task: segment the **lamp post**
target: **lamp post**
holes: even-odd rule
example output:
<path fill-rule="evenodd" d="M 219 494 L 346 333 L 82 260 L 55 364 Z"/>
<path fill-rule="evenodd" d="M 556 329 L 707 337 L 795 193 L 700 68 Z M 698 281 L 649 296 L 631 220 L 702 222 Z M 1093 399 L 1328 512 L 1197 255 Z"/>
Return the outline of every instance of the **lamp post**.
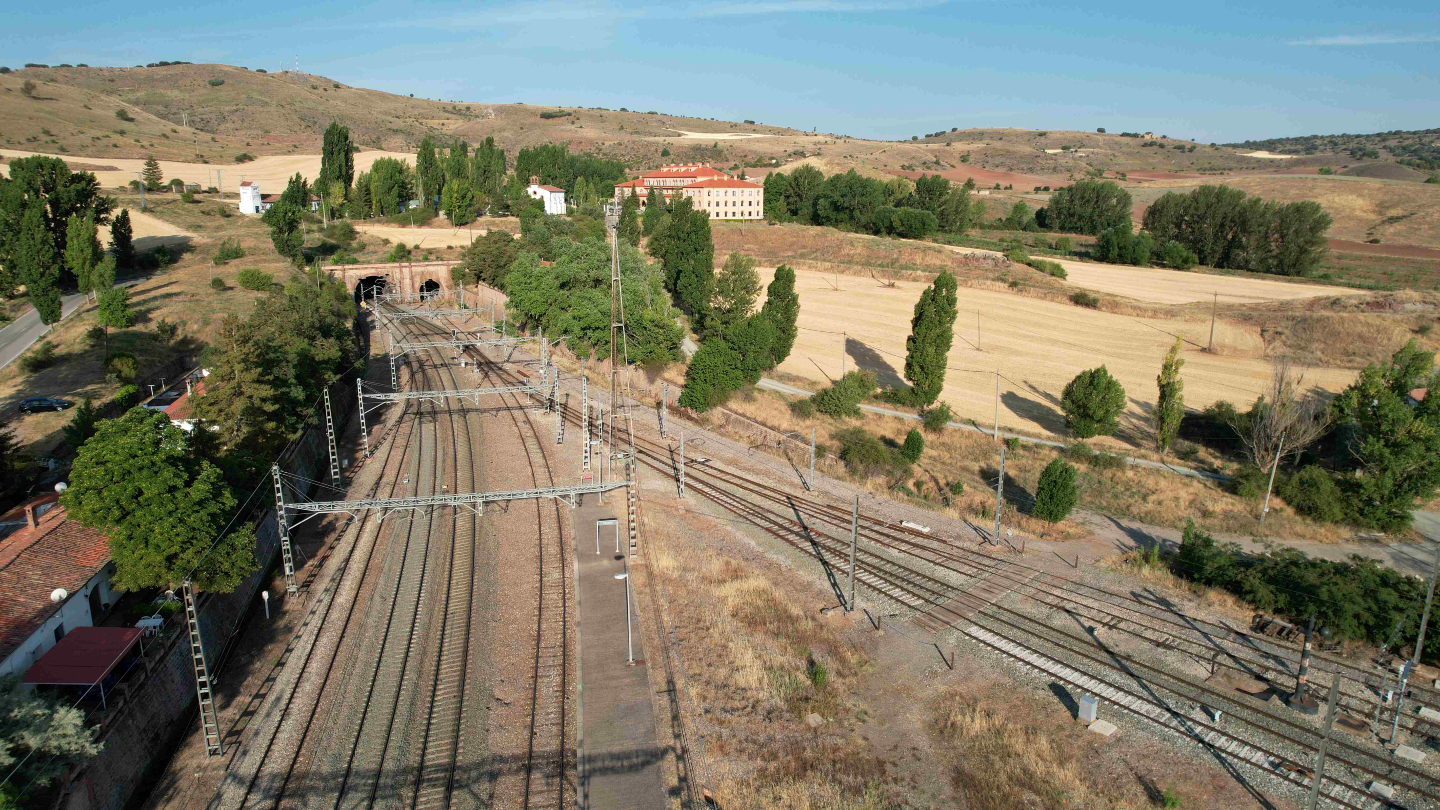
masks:
<path fill-rule="evenodd" d="M 261 594 L 262 596 L 262 601 L 264 605 L 265 615 L 268 620 L 270 618 L 269 609 L 269 596 L 268 590 L 262 590 Z"/>
<path fill-rule="evenodd" d="M 615 579 L 625 581 L 626 612 L 627 616 L 627 663 L 633 665 L 634 663 L 633 650 L 633 634 L 631 620 L 630 591 L 630 585 L 628 577 L 628 560 L 625 564 L 626 569 L 625 572 L 614 575 Z"/>

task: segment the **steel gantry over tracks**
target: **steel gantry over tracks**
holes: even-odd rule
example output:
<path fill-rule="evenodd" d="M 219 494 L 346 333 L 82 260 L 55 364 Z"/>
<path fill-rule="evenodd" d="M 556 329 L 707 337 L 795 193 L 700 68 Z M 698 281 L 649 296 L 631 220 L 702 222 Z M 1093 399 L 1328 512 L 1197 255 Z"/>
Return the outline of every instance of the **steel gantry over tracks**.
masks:
<path fill-rule="evenodd" d="M 283 511 L 306 512 L 311 514 L 297 522 L 296 526 L 318 514 L 340 513 L 353 515 L 365 510 L 377 510 L 383 516 L 398 511 L 417 511 L 439 506 L 467 508 L 482 516 L 484 504 L 506 501 L 551 498 L 564 501 L 573 507 L 577 505 L 579 497 L 588 493 L 599 493 L 632 486 L 630 481 L 623 479 L 608 482 L 519 490 L 447 494 L 399 498 L 285 502 L 279 505 Z"/>
<path fill-rule="evenodd" d="M 442 389 L 384 393 L 367 391 L 363 380 L 357 379 L 357 410 L 360 420 L 360 430 L 366 458 L 370 455 L 366 414 L 390 402 L 413 400 L 431 401 L 438 404 L 449 399 L 454 399 L 471 402 L 478 407 L 480 397 L 489 395 L 526 394 L 542 399 L 537 408 L 554 408 L 554 392 L 558 384 L 558 370 L 542 368 L 535 382 L 521 385 L 476 388 L 468 389 Z M 553 380 L 550 375 L 546 372 L 553 372 Z"/>

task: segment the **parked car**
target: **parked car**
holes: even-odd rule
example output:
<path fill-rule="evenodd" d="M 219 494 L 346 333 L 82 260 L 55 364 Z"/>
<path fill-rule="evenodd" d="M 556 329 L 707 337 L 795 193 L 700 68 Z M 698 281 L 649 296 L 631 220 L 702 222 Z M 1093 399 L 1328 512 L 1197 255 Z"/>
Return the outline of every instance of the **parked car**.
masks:
<path fill-rule="evenodd" d="M 73 406 L 73 403 L 62 399 L 46 397 L 33 397 L 24 399 L 19 403 L 18 410 L 22 413 L 33 413 L 47 411 L 62 411 Z"/>

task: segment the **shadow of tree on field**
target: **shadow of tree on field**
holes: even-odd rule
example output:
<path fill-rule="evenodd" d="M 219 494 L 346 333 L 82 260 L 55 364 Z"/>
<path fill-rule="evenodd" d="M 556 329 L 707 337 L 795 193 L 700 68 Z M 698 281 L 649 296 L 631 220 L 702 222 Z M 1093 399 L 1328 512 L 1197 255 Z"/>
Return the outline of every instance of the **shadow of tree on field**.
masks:
<path fill-rule="evenodd" d="M 889 361 L 878 352 L 862 342 L 850 337 L 845 338 L 845 354 L 854 361 L 855 367 L 875 374 L 878 385 L 882 389 L 907 388 L 905 382 Z"/>

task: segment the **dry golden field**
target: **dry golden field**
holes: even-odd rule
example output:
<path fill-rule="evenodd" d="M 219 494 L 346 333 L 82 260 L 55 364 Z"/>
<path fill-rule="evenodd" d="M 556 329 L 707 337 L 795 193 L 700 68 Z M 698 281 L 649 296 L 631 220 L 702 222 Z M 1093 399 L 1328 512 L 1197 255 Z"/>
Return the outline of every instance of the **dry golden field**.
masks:
<path fill-rule="evenodd" d="M 994 418 L 996 370 L 1000 372 L 1000 422 L 1003 427 L 1059 436 L 1065 434 L 1059 400 L 1065 386 L 1078 372 L 1104 364 L 1125 387 L 1131 402 L 1122 421 L 1121 438 L 1143 444 L 1155 395 L 1155 379 L 1164 356 L 1177 337 L 1182 337 L 1186 406 L 1200 409 L 1218 400 L 1249 404 L 1261 393 L 1271 372 L 1258 327 L 1221 321 L 1216 328 L 1216 353 L 1205 353 L 1211 322 L 1200 313 L 1174 318 L 1135 317 L 991 290 L 961 287 L 960 308 L 943 397 L 960 416 L 988 426 Z M 875 371 L 882 385 L 900 385 L 910 318 L 925 282 L 900 280 L 893 289 L 871 279 L 840 275 L 840 291 L 834 289 L 835 276 L 801 270 L 797 275 L 801 331 L 794 350 L 778 370 L 823 384 L 841 373 L 843 343 L 845 369 L 860 367 Z M 1336 392 L 1355 378 L 1353 369 L 1313 368 L 1307 374 L 1307 382 Z M 1292 285 L 1272 282 L 1277 298 L 1287 294 Z M 765 283 L 773 276 L 773 268 L 760 271 Z M 1206 276 L 1216 283 L 1242 280 Z M 1263 288 L 1247 288 L 1252 296 Z"/>

